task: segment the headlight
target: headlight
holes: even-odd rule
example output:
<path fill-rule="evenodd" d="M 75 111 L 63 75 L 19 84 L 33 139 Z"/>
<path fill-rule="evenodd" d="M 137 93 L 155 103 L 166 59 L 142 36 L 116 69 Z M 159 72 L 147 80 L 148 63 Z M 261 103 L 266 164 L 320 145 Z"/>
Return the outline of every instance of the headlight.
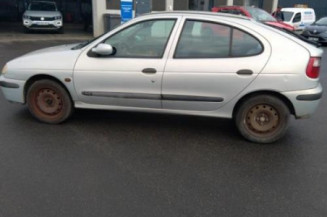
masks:
<path fill-rule="evenodd" d="M 26 19 L 30 19 L 30 16 L 26 15 L 23 15 L 23 18 Z"/>
<path fill-rule="evenodd" d="M 5 65 L 2 70 L 0 74 L 1 75 L 3 75 L 7 73 L 7 65 Z"/>
<path fill-rule="evenodd" d="M 56 16 L 55 19 L 56 20 L 62 19 L 62 17 L 60 16 Z"/>

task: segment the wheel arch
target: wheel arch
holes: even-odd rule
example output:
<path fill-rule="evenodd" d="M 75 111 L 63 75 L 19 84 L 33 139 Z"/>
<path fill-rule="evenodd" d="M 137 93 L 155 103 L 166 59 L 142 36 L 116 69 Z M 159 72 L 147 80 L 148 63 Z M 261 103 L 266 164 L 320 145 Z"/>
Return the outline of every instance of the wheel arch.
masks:
<path fill-rule="evenodd" d="M 277 97 L 285 103 L 289 110 L 292 115 L 296 115 L 294 107 L 291 101 L 285 96 L 278 92 L 274 91 L 256 91 L 247 94 L 240 98 L 234 107 L 232 115 L 234 115 L 231 117 L 235 118 L 236 113 L 239 107 L 248 99 L 255 96 L 262 95 L 269 95 Z"/>
<path fill-rule="evenodd" d="M 71 101 L 72 99 L 72 98 L 71 94 L 68 89 L 64 84 L 64 83 L 57 78 L 56 77 L 44 74 L 40 74 L 30 77 L 26 82 L 24 88 L 24 100 L 26 103 L 26 98 L 28 90 L 33 83 L 40 80 L 46 79 L 51 80 L 57 83 L 63 87 L 66 91 L 68 94 L 70 98 Z"/>

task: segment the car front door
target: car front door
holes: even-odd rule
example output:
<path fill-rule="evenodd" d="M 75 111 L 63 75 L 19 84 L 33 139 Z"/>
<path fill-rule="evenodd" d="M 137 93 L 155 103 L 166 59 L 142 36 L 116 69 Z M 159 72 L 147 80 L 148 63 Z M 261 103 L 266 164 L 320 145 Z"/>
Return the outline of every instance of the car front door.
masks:
<path fill-rule="evenodd" d="M 296 13 L 294 17 L 292 22 L 295 29 L 298 29 L 302 27 L 303 29 L 302 17 L 301 12 L 297 12 L 299 13 Z"/>
<path fill-rule="evenodd" d="M 163 108 L 168 109 L 204 111 L 209 111 L 216 110 L 228 102 L 248 86 L 256 77 L 264 67 L 268 60 L 270 55 L 270 49 L 268 45 L 264 46 L 263 39 L 260 40 L 247 32 L 235 27 L 210 21 L 186 19 L 180 33 L 179 40 L 174 43 L 175 50 L 170 53 L 164 74 L 162 88 Z"/>
<path fill-rule="evenodd" d="M 162 77 L 167 56 L 166 47 L 169 47 L 169 40 L 174 30 L 174 27 L 178 19 L 176 18 L 167 18 L 163 19 L 153 19 L 138 22 L 127 27 L 104 40 L 100 43 L 113 46 L 114 53 L 109 56 L 101 56 L 94 54 L 90 48 L 81 55 L 76 64 L 74 74 L 74 83 L 79 99 L 83 103 L 101 105 L 156 108 L 161 108 L 161 87 Z"/>

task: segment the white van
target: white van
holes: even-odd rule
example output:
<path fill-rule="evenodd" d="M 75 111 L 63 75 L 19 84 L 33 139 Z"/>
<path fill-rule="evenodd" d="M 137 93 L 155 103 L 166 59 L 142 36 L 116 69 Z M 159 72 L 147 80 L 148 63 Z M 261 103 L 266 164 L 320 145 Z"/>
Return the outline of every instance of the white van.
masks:
<path fill-rule="evenodd" d="M 302 30 L 307 26 L 315 22 L 316 21 L 316 17 L 314 9 L 310 8 L 283 8 L 282 10 L 284 22 L 288 24 L 293 26 L 295 29 L 296 30 Z"/>

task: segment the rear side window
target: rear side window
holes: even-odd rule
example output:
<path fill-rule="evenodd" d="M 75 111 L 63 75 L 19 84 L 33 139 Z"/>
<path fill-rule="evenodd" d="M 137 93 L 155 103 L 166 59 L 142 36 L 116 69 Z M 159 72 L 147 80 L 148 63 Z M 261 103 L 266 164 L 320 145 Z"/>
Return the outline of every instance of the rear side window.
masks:
<path fill-rule="evenodd" d="M 200 21 L 188 20 L 185 24 L 178 43 L 175 53 L 174 58 L 218 58 L 239 57 L 243 57 L 256 55 L 262 52 L 263 48 L 260 42 L 255 38 L 249 34 L 238 29 L 228 26 L 210 22 L 204 22 Z"/>

